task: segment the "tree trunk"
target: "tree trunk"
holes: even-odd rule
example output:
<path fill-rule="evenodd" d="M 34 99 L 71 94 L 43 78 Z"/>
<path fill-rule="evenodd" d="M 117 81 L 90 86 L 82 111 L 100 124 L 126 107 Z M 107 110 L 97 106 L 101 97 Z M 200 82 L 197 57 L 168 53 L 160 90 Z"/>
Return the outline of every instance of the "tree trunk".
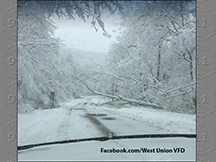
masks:
<path fill-rule="evenodd" d="M 158 58 L 158 62 L 157 73 L 157 77 L 156 77 L 159 82 L 160 80 L 160 75 L 161 61 L 161 48 L 162 44 L 160 39 L 159 43 L 159 47 Z"/>

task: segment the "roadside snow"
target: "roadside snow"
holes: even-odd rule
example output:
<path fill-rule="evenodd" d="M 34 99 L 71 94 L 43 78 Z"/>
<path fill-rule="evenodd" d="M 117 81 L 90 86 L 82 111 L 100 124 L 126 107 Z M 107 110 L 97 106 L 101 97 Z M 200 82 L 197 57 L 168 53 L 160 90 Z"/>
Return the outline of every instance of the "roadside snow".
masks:
<path fill-rule="evenodd" d="M 112 114 L 118 114 L 118 115 L 123 117 L 128 118 L 144 123 L 149 126 L 156 128 L 160 130 L 164 130 L 166 133 L 187 134 L 196 134 L 196 115 L 182 114 L 173 112 L 169 112 L 162 110 L 154 109 L 143 107 L 117 108 L 119 109 L 114 108 L 102 107 L 94 107 L 94 109 L 97 109 L 100 113 L 100 110 L 106 111 Z"/>
<path fill-rule="evenodd" d="M 87 118 L 84 117 L 84 112 L 80 111 L 76 112 L 76 114 L 72 113 L 74 106 L 78 106 L 80 104 L 77 104 L 86 100 L 75 100 L 72 102 L 65 103 L 59 108 L 42 110 L 36 110 L 32 112 L 24 114 L 18 114 L 18 146 L 23 145 L 39 143 L 55 141 L 71 139 L 86 138 L 100 136 L 100 133 L 96 130 L 92 129 L 93 125 L 89 122 Z"/>

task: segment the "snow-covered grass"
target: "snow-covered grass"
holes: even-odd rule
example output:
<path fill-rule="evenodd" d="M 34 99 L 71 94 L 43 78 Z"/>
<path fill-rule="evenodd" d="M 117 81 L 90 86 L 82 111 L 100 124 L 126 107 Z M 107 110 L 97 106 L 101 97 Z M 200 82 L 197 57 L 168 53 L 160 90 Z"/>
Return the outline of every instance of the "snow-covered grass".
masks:
<path fill-rule="evenodd" d="M 28 144 L 33 143 L 37 143 L 47 141 L 51 141 L 55 140 L 55 138 L 57 131 L 56 131 L 59 124 L 64 117 L 66 112 L 66 109 L 48 109 L 46 110 L 35 110 L 29 113 L 23 114 L 18 114 L 18 145 Z"/>

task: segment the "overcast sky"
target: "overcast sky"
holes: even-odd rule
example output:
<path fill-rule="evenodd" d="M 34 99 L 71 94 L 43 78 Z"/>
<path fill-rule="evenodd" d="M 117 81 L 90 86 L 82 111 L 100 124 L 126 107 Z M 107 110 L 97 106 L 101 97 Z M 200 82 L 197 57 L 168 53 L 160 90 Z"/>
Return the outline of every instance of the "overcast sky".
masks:
<path fill-rule="evenodd" d="M 103 14 L 102 17 L 103 23 L 104 21 L 106 32 L 112 36 L 109 38 L 103 35 L 103 32 L 101 28 L 97 25 L 98 30 L 96 33 L 94 28 L 91 23 L 92 19 L 92 18 L 87 19 L 86 23 L 82 20 L 76 17 L 76 19 L 75 20 L 71 19 L 63 18 L 65 19 L 51 18 L 54 22 L 58 29 L 56 29 L 55 34 L 55 36 L 61 38 L 59 39 L 64 40 L 64 43 L 68 46 L 72 48 L 75 48 L 83 50 L 107 53 L 109 49 L 110 44 L 115 41 L 116 41 L 116 37 L 119 33 L 120 32 L 119 27 L 119 23 L 120 21 L 118 16 L 111 16 L 107 14 Z"/>

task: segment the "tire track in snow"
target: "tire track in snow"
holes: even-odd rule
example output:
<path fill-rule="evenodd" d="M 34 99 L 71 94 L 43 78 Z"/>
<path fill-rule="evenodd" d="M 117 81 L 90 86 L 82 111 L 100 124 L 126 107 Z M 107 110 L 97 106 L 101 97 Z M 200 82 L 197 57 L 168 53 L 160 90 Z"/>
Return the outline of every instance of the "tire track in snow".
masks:
<path fill-rule="evenodd" d="M 68 138 L 68 134 L 67 132 L 69 131 L 67 131 L 70 125 L 70 121 L 71 113 L 73 109 L 74 108 L 72 108 L 68 110 L 63 120 L 59 125 L 57 129 L 57 133 L 56 138 L 57 140 L 62 139 L 64 139 Z"/>
<path fill-rule="evenodd" d="M 102 123 L 94 116 L 90 115 L 90 113 L 86 110 L 88 109 L 84 109 L 85 114 L 84 118 L 85 116 L 88 120 L 89 118 L 89 120 L 101 134 L 101 136 L 107 136 L 108 133 L 113 132 Z M 87 106 L 90 106 L 90 102 L 91 100 L 90 98 L 87 102 Z"/>
<path fill-rule="evenodd" d="M 69 138 L 68 134 L 68 130 L 70 127 L 70 121 L 72 110 L 77 106 L 83 103 L 79 103 L 75 105 L 67 111 L 65 116 L 63 120 L 59 125 L 57 129 L 56 141 L 57 140 L 63 139 L 67 139 Z"/>
<path fill-rule="evenodd" d="M 112 131 L 110 130 L 103 124 L 95 117 L 90 115 L 85 111 L 86 113 L 85 117 L 89 119 L 89 120 L 100 132 L 102 136 L 107 136 L 107 132 L 108 133 Z"/>
<path fill-rule="evenodd" d="M 90 99 L 85 102 L 82 102 L 77 104 L 71 108 L 67 111 L 65 116 L 63 120 L 59 125 L 57 129 L 56 141 L 57 140 L 68 139 L 70 138 L 70 134 L 68 133 L 70 128 L 70 120 L 72 111 L 76 109 L 80 109 L 80 107 L 84 107 L 81 110 L 86 114 L 82 115 L 82 116 L 90 122 L 97 130 L 99 134 L 96 136 L 107 136 L 107 133 L 112 132 L 107 126 L 102 123 L 95 117 L 90 115 L 88 111 L 87 112 L 87 107 L 90 106 L 90 100 L 92 99 Z M 90 132 L 87 132 L 92 135 L 91 130 Z M 115 135 L 114 133 L 113 135 Z"/>

